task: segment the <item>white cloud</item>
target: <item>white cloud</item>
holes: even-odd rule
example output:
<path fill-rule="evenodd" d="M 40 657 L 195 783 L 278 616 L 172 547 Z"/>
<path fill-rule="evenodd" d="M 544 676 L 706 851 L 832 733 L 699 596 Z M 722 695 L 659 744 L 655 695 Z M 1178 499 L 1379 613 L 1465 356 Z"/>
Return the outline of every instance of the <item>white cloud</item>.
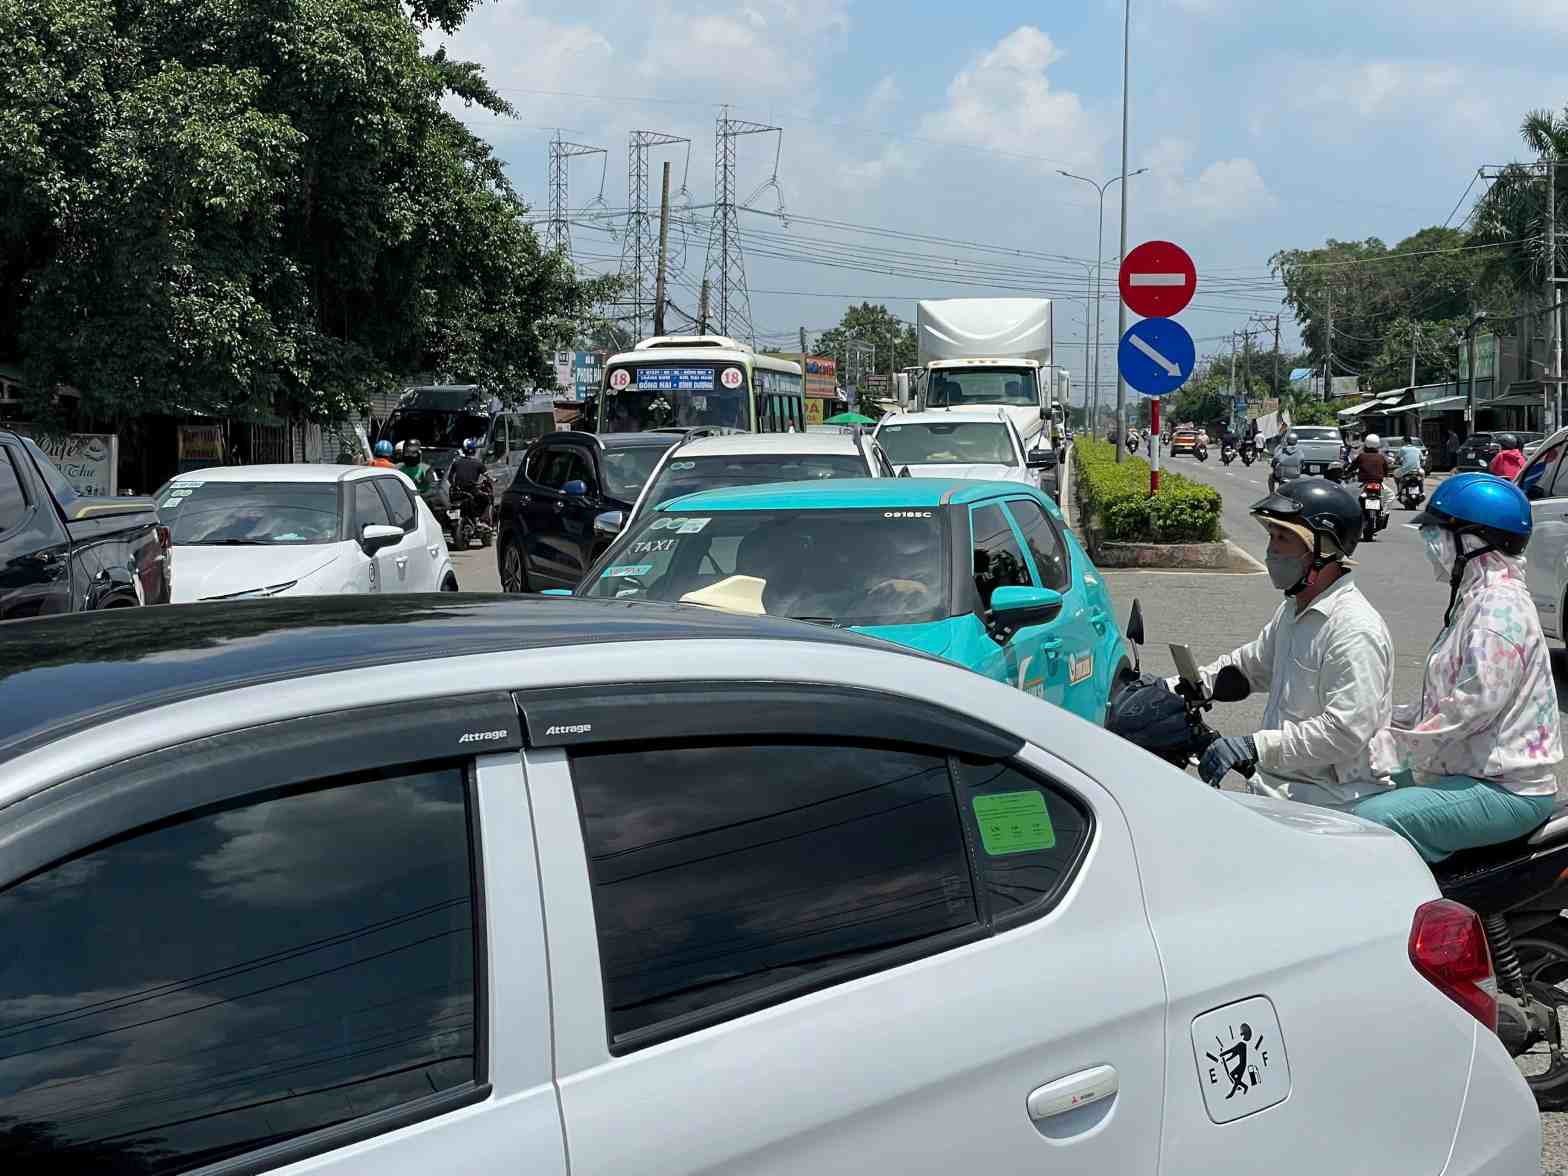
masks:
<path fill-rule="evenodd" d="M 890 73 L 884 75 L 871 90 L 863 104 L 862 113 L 866 118 L 876 118 L 885 116 L 898 106 L 904 96 L 895 74 Z"/>
<path fill-rule="evenodd" d="M 655 9 L 646 48 L 633 69 L 643 84 L 684 86 L 693 83 L 705 94 L 741 98 L 747 95 L 796 96 L 815 79 L 817 53 L 824 47 L 843 43 L 849 28 L 847 0 L 752 0 L 740 7 L 715 4 L 661 4 Z"/>
<path fill-rule="evenodd" d="M 1048 35 L 1034 26 L 1020 26 L 959 72 L 948 87 L 945 107 L 922 120 L 921 135 L 955 143 L 1026 155 L 1035 155 L 1076 166 L 1096 159 L 1104 137 L 1074 92 L 1053 88 L 1046 71 L 1063 56 Z"/>
<path fill-rule="evenodd" d="M 1146 156 L 1152 179 L 1158 190 L 1158 206 L 1164 214 L 1177 219 L 1209 224 L 1242 220 L 1268 212 L 1278 204 L 1253 159 L 1237 157 L 1209 163 L 1194 175 L 1190 174 L 1194 152 L 1190 143 L 1180 139 L 1167 138 L 1158 140 Z"/>

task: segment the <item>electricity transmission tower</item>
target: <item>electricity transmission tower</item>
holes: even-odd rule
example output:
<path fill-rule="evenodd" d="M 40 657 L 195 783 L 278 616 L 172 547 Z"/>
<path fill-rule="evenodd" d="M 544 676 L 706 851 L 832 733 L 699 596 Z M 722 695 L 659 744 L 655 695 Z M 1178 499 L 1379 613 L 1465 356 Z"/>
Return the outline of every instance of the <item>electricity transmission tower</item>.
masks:
<path fill-rule="evenodd" d="M 780 220 L 783 213 L 783 196 L 778 184 L 778 167 L 782 146 L 782 128 L 730 118 L 726 105 L 716 122 L 715 183 L 715 212 L 708 243 L 704 274 L 711 277 L 717 301 L 717 325 L 719 333 L 732 336 L 743 336 L 754 341 L 754 331 L 739 232 L 738 210 L 749 205 L 770 188 L 778 195 Z M 738 203 L 736 198 L 737 150 L 739 137 L 753 134 L 778 134 L 773 174 L 746 201 Z"/>
<path fill-rule="evenodd" d="M 627 300 L 631 303 L 633 336 L 639 339 L 647 335 L 655 300 L 657 241 L 657 218 L 648 211 L 650 148 L 686 144 L 686 171 L 689 176 L 690 142 L 688 138 L 655 131 L 637 130 L 628 135 L 628 220 L 622 250 L 620 274 L 628 280 Z M 683 177 L 681 193 L 687 193 L 686 181 Z"/>
<path fill-rule="evenodd" d="M 570 257 L 571 247 L 569 227 L 568 180 L 568 160 L 573 157 L 598 154 L 607 156 L 605 148 L 588 146 L 562 140 L 559 131 L 549 145 L 549 177 L 550 203 L 547 233 L 547 248 L 552 251 L 561 251 Z"/>

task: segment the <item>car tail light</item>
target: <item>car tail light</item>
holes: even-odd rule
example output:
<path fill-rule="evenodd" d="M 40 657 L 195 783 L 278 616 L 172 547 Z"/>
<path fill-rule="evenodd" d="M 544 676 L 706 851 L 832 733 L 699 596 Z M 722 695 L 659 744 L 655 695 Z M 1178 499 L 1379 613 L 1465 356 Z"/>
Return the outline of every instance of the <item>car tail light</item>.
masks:
<path fill-rule="evenodd" d="M 171 534 L 170 530 L 167 526 L 159 525 L 155 528 L 158 545 L 166 552 L 172 546 Z"/>
<path fill-rule="evenodd" d="M 1472 909 L 1445 899 L 1424 903 L 1415 913 L 1408 946 L 1409 956 L 1417 971 L 1494 1033 L 1497 1028 L 1497 985 L 1481 918 Z"/>

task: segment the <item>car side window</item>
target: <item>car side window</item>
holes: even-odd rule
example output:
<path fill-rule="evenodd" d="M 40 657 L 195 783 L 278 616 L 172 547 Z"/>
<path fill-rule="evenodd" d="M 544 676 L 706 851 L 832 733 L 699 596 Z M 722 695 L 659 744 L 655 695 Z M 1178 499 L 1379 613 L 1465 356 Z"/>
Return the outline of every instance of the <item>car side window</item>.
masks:
<path fill-rule="evenodd" d="M 418 519 L 417 508 L 407 488 L 398 479 L 391 477 L 379 477 L 372 480 L 380 493 L 388 512 L 392 525 L 399 526 L 406 532 L 411 532 L 417 527 Z"/>
<path fill-rule="evenodd" d="M 1539 484 L 1549 497 L 1568 497 L 1568 464 L 1559 464 L 1565 447 L 1560 444 L 1538 454 L 1521 479 L 1521 485 L 1528 494 L 1531 485 Z"/>
<path fill-rule="evenodd" d="M 1063 592 L 1069 588 L 1071 581 L 1071 563 L 1065 544 L 1054 524 L 1040 505 L 1030 499 L 1010 499 L 1007 504 L 1033 558 L 1042 586 Z"/>
<path fill-rule="evenodd" d="M 902 747 L 821 743 L 748 741 L 700 746 L 651 746 L 574 751 L 571 768 L 586 840 L 612 1047 L 633 1048 L 648 1041 L 655 1027 L 681 1029 L 743 1013 L 829 983 L 846 968 L 885 951 L 977 925 L 979 919 L 963 834 L 944 756 Z"/>
<path fill-rule="evenodd" d="M 1055 904 L 1074 873 L 1093 828 L 1089 809 L 1062 789 L 1043 782 L 1005 762 L 955 757 L 960 807 L 969 826 L 983 911 L 991 925 L 999 930 L 1036 917 Z"/>
<path fill-rule="evenodd" d="M 14 456 L 8 447 L 0 447 L 0 533 L 8 532 L 20 524 L 27 511 L 28 504 L 17 472 L 13 464 Z"/>
<path fill-rule="evenodd" d="M 566 460 L 565 473 L 560 485 L 564 485 L 568 481 L 579 480 L 585 483 L 590 493 L 595 493 L 598 489 L 598 480 L 589 457 L 580 447 L 571 447 L 564 451 Z"/>
<path fill-rule="evenodd" d="M 362 479 L 353 483 L 354 489 L 354 535 L 358 537 L 366 525 L 392 525 L 392 520 L 385 503 L 374 487 L 372 479 Z"/>
<path fill-rule="evenodd" d="M 538 461 L 538 469 L 530 475 L 533 481 L 542 486 L 551 489 L 559 489 L 569 478 L 571 452 L 565 447 L 557 446 L 542 448 L 536 458 L 530 460 L 530 470 L 533 471 L 534 461 Z"/>
<path fill-rule="evenodd" d="M 477 1061 L 484 967 L 477 944 L 467 787 L 460 767 L 434 766 L 336 779 L 323 786 L 275 790 L 133 830 L 53 864 L 0 892 L 6 939 L 0 986 L 7 1063 L 0 1150 L 25 1171 L 179 1173 L 289 1142 L 318 1130 L 424 1101 L 483 1080 Z"/>
<path fill-rule="evenodd" d="M 497 415 L 493 422 L 488 460 L 493 461 L 501 461 L 508 455 L 509 447 L 508 414 Z"/>
<path fill-rule="evenodd" d="M 975 584 L 984 607 L 989 608 L 992 594 L 997 587 L 1031 585 L 1030 574 L 1020 546 L 999 504 L 989 503 L 974 508 L 970 513 L 973 538 L 973 567 Z"/>

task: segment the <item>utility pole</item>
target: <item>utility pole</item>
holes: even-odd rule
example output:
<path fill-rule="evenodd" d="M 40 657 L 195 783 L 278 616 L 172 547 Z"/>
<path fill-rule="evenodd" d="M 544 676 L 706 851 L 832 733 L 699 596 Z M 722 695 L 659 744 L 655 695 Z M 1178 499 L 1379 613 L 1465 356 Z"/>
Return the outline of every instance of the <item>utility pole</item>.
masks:
<path fill-rule="evenodd" d="M 1420 337 L 1420 324 L 1412 321 L 1411 355 L 1409 385 L 1413 389 L 1415 385 L 1418 342 Z"/>
<path fill-rule="evenodd" d="M 743 205 L 737 198 L 737 147 L 740 136 L 775 133 L 779 136 L 772 179 L 765 186 L 776 186 L 782 143 L 782 128 L 731 118 L 726 105 L 715 123 L 715 199 L 713 227 L 710 233 L 705 273 L 713 274 L 718 284 L 719 334 L 747 336 L 755 342 L 740 234 L 738 212 Z M 737 318 L 737 329 L 732 331 L 730 321 L 732 312 Z"/>
<path fill-rule="evenodd" d="M 1325 365 L 1324 372 L 1323 398 L 1325 402 L 1332 400 L 1333 340 L 1333 318 L 1332 285 L 1327 287 L 1327 320 Z"/>
<path fill-rule="evenodd" d="M 662 183 L 654 305 L 653 312 L 653 334 L 657 336 L 665 334 L 665 311 L 666 277 L 668 247 L 669 207 L 671 165 L 669 161 L 664 161 L 662 169 Z"/>
<path fill-rule="evenodd" d="M 801 326 L 799 330 L 799 341 L 800 351 L 803 357 L 807 354 L 807 335 L 805 327 Z"/>
<path fill-rule="evenodd" d="M 649 271 L 656 264 L 655 225 L 648 207 L 650 153 L 654 148 L 686 145 L 686 173 L 689 178 L 690 139 L 657 131 L 637 130 L 630 133 L 628 140 L 628 218 L 622 246 L 621 274 L 629 279 L 627 292 L 632 306 L 634 335 L 640 338 L 649 322 L 653 305 L 658 301 L 656 289 L 657 273 Z"/>
<path fill-rule="evenodd" d="M 1557 160 L 1552 156 L 1546 162 L 1548 173 L 1547 232 L 1547 280 L 1546 303 L 1550 317 L 1549 327 L 1551 368 L 1550 399 L 1543 398 L 1543 431 L 1549 433 L 1557 427 L 1556 416 L 1560 416 L 1561 384 L 1555 382 L 1561 375 L 1561 310 L 1555 306 L 1557 301 L 1556 256 L 1556 203 L 1555 180 Z M 1554 415 L 1550 409 L 1554 404 L 1560 412 Z"/>
<path fill-rule="evenodd" d="M 1235 392 L 1236 348 L 1236 333 L 1232 332 L 1230 336 L 1231 352 L 1231 356 L 1229 382 L 1228 392 L 1230 400 L 1234 402 Z"/>
<path fill-rule="evenodd" d="M 1118 257 L 1119 267 L 1127 252 L 1128 174 L 1128 118 L 1129 96 L 1130 30 L 1130 0 L 1124 0 L 1124 50 L 1121 167 L 1120 247 Z M 1118 365 L 1116 462 L 1121 463 L 1125 456 L 1126 414 L 1125 410 L 1126 384 Z M 1125 302 L 1118 296 L 1119 309 L 1118 322 L 1118 341 L 1127 331 L 1127 310 Z"/>
<path fill-rule="evenodd" d="M 709 280 L 705 277 L 702 282 L 699 296 L 698 333 L 705 335 L 709 333 L 709 303 L 710 285 Z"/>
<path fill-rule="evenodd" d="M 562 140 L 559 131 L 549 145 L 549 212 L 547 232 L 547 245 L 550 250 L 570 254 L 568 183 L 568 160 L 575 157 L 597 154 L 607 156 L 606 148 L 583 145 Z"/>

